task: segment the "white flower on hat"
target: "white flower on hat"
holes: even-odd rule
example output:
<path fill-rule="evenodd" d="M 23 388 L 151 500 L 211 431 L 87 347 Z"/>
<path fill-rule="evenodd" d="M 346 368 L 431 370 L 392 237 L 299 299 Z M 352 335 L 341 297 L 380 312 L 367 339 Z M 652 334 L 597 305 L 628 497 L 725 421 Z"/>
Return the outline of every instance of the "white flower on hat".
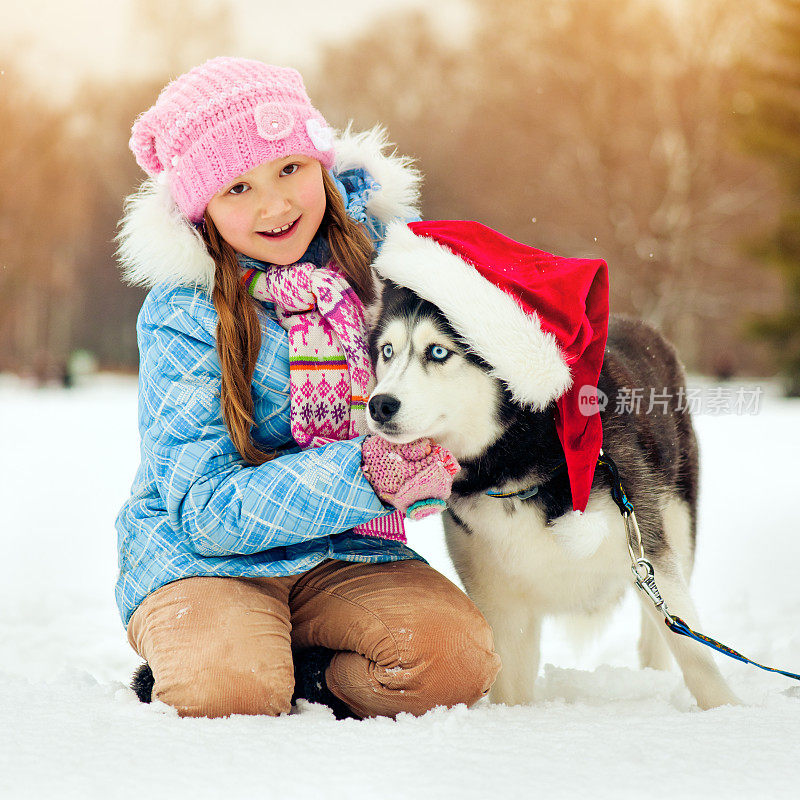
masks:
<path fill-rule="evenodd" d="M 313 144 L 319 151 L 324 152 L 330 150 L 333 146 L 333 130 L 324 122 L 314 118 L 311 118 L 306 121 L 306 130 L 310 139 Z"/>
<path fill-rule="evenodd" d="M 254 114 L 257 131 L 262 138 L 269 141 L 279 140 L 290 134 L 294 126 L 294 117 L 283 105 L 275 102 L 261 104 L 254 110 Z"/>

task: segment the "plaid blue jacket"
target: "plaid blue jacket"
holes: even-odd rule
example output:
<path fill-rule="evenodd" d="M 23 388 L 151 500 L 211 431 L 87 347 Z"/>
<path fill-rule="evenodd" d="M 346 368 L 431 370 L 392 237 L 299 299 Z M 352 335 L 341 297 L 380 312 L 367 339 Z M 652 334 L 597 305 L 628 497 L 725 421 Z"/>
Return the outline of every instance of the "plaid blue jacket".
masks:
<path fill-rule="evenodd" d="M 393 510 L 381 502 L 361 473 L 361 438 L 300 452 L 290 435 L 289 359 L 288 334 L 279 325 L 271 304 L 261 303 L 262 344 L 252 383 L 256 424 L 252 437 L 263 448 L 281 451 L 276 459 L 256 467 L 245 465 L 235 448 L 223 420 L 220 401 L 221 379 L 215 337 L 217 314 L 210 297 L 200 289 L 159 284 L 149 292 L 138 317 L 137 333 L 140 356 L 138 417 L 141 461 L 129 498 L 117 516 L 119 564 L 116 598 L 125 626 L 139 603 L 150 593 L 169 582 L 193 576 L 263 577 L 299 574 L 329 558 L 365 562 L 382 562 L 421 557 L 399 542 L 350 534 L 350 528 Z M 350 214 L 358 218 L 370 177 L 353 171 L 337 177 Z M 373 220 L 377 240 L 383 228 Z"/>

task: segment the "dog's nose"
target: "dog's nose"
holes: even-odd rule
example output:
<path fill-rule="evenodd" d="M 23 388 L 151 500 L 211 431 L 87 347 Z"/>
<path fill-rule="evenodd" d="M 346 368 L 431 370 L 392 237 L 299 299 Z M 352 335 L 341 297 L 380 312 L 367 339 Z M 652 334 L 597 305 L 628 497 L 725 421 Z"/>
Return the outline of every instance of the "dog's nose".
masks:
<path fill-rule="evenodd" d="M 375 422 L 379 423 L 383 423 L 391 419 L 397 412 L 401 404 L 397 398 L 388 394 L 381 394 L 373 396 L 370 400 L 368 404 L 370 415 Z"/>

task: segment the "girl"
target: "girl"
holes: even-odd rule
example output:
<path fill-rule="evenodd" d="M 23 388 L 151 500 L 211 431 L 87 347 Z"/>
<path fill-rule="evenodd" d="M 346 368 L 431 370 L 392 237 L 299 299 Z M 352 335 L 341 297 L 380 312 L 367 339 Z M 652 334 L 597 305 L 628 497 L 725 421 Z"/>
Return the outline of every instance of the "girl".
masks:
<path fill-rule="evenodd" d="M 117 518 L 120 571 L 115 593 L 131 646 L 149 663 L 153 683 L 137 689 L 175 707 L 180 715 L 278 714 L 289 710 L 294 695 L 328 703 L 339 716 L 420 714 L 439 704 L 473 703 L 489 690 L 499 667 L 488 625 L 468 597 L 405 545 L 401 511 L 427 513 L 447 496 L 456 466 L 447 452 L 427 441 L 397 446 L 364 434 L 364 404 L 373 379 L 365 342 L 363 304 L 373 299 L 371 258 L 388 221 L 416 216 L 418 177 L 406 160 L 382 154 L 384 142 L 377 132 L 336 138 L 308 98 L 298 72 L 243 59 L 216 58 L 171 82 L 134 125 L 130 146 L 149 178 L 127 203 L 120 234 L 120 260 L 128 281 L 151 287 L 138 319 L 141 462 L 130 496 Z"/>

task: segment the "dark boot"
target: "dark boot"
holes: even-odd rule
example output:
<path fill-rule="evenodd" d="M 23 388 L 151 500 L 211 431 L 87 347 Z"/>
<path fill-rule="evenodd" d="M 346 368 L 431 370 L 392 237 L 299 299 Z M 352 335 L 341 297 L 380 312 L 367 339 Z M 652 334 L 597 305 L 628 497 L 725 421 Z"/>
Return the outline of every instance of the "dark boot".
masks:
<path fill-rule="evenodd" d="M 152 691 L 154 683 L 153 675 L 148 663 L 145 662 L 138 667 L 134 673 L 130 685 L 133 690 L 141 702 L 146 703 L 150 703 L 152 698 Z"/>
<path fill-rule="evenodd" d="M 323 704 L 332 709 L 337 720 L 348 718 L 360 719 L 347 705 L 333 694 L 328 687 L 325 680 L 325 672 L 336 651 L 322 647 L 311 647 L 294 653 L 294 666 L 295 688 L 292 700 L 293 704 L 297 699 L 304 699 L 310 702 Z"/>

